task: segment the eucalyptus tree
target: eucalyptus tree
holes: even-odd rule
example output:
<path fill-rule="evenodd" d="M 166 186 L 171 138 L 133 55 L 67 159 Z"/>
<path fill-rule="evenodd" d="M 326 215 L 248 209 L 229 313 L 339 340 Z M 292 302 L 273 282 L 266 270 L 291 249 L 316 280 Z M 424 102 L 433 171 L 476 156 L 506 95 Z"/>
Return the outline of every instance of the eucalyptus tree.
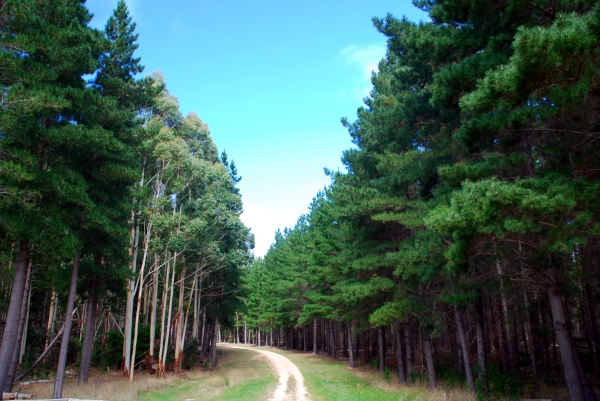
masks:
<path fill-rule="evenodd" d="M 176 98 L 167 91 L 163 77 L 155 74 L 155 85 L 162 91 L 154 105 L 145 110 L 146 121 L 141 155 L 143 159 L 143 177 L 136 200 L 139 209 L 131 214 L 137 222 L 131 225 L 132 254 L 132 272 L 136 272 L 138 277 L 130 281 L 127 313 L 132 324 L 125 331 L 124 355 L 127 372 L 132 379 L 138 329 L 142 307 L 143 292 L 151 290 L 152 298 L 150 326 L 151 339 L 149 358 L 153 364 L 154 350 L 154 332 L 157 325 L 157 311 L 161 310 L 159 351 L 157 372 L 160 376 L 164 371 L 170 340 L 170 323 L 174 317 L 176 322 L 175 339 L 175 369 L 181 369 L 189 311 L 194 304 L 194 330 L 198 328 L 199 310 L 204 299 L 214 298 L 216 309 L 226 310 L 230 302 L 238 303 L 235 293 L 240 285 L 238 268 L 245 264 L 251 241 L 248 231 L 240 221 L 241 199 L 228 167 L 220 161 L 208 127 L 196 114 L 181 115 Z M 163 280 L 162 302 L 159 307 L 159 280 Z M 148 259 L 154 259 L 154 265 L 145 272 Z M 221 322 L 229 323 L 227 311 L 222 316 Z M 138 251 L 141 256 L 141 263 L 135 262 Z M 127 342 L 127 337 L 132 338 L 134 346 Z M 188 308 L 184 307 L 185 299 L 189 299 Z M 133 303 L 137 293 L 137 308 Z M 178 288 L 178 302 L 174 297 Z"/>

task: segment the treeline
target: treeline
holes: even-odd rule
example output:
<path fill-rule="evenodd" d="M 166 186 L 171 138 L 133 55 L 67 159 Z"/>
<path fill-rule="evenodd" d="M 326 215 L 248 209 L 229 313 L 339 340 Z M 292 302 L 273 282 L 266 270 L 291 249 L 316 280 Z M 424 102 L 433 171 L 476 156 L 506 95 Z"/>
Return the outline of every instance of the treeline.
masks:
<path fill-rule="evenodd" d="M 250 262 L 253 237 L 239 219 L 242 210 L 241 197 L 235 185 L 240 181 L 234 162 L 229 162 L 224 151 L 220 157 L 206 124 L 195 114 L 182 115 L 176 98 L 170 94 L 160 73 L 139 79 L 143 67 L 135 56 L 137 33 L 124 1 L 120 1 L 102 32 L 88 26 L 92 16 L 81 1 L 0 0 L 0 79 L 3 91 L 0 116 L 0 324 L 2 339 L 0 350 L 0 390 L 10 391 L 14 383 L 39 364 L 56 371 L 54 398 L 61 398 L 66 363 L 79 363 L 79 382 L 86 382 L 91 366 L 121 368 L 130 379 L 141 366 L 161 375 L 167 370 L 179 371 L 183 363 L 194 364 L 197 358 L 210 358 L 213 369 L 216 361 L 215 347 L 220 325 L 233 326 L 233 310 L 239 309 L 240 267 Z"/>
<path fill-rule="evenodd" d="M 352 367 L 359 359 L 396 370 L 401 384 L 421 377 L 435 388 L 439 378 L 463 381 L 472 393 L 515 395 L 523 391 L 537 394 L 544 385 L 566 385 L 572 401 L 596 401 L 592 380 L 600 380 L 600 244 L 598 220 L 600 216 L 600 70 L 600 9 L 596 1 L 546 0 L 419 0 L 412 3 L 428 13 L 429 21 L 416 24 L 390 15 L 373 23 L 387 38 L 387 54 L 372 77 L 373 88 L 353 124 L 344 119 L 355 146 L 342 154 L 347 173 L 327 171 L 333 182 L 313 200 L 308 214 L 301 217 L 295 227 L 278 233 L 268 253 L 247 271 L 248 309 L 244 321 L 253 341 L 264 340 L 294 348 L 347 356 Z"/>

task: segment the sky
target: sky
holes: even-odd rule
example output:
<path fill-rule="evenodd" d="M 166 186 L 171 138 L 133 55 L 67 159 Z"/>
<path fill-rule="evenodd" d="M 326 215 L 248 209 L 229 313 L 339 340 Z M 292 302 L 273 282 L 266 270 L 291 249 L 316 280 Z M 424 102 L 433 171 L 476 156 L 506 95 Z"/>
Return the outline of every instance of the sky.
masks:
<path fill-rule="evenodd" d="M 171 93 L 178 97 L 182 113 L 196 112 L 209 126 L 213 140 L 220 151 L 225 150 L 230 161 L 234 161 L 243 180 L 239 183 L 244 209 L 241 219 L 255 236 L 255 256 L 264 256 L 273 241 L 276 230 L 294 226 L 301 214 L 308 213 L 308 207 L 318 191 L 331 183 L 323 169 L 346 171 L 341 162 L 342 151 L 353 147 L 347 130 L 340 123 L 342 116 L 353 122 L 356 118 L 356 112 L 371 89 L 370 76 L 385 53 L 386 38 L 373 27 L 372 17 L 384 18 L 388 13 L 415 21 L 426 20 L 426 14 L 415 8 L 409 0 L 302 0 L 225 0 L 126 0 L 139 35 L 137 56 L 145 67 L 144 75 L 161 69 Z M 87 7 L 95 15 L 90 25 L 102 29 L 119 0 L 87 0 Z"/>

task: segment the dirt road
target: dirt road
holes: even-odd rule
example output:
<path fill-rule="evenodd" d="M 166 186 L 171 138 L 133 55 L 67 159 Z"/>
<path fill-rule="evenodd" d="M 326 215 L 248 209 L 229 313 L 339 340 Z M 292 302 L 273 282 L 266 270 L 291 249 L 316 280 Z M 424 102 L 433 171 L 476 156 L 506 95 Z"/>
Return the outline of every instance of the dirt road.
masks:
<path fill-rule="evenodd" d="M 251 347 L 233 346 L 222 344 L 218 345 L 233 348 L 245 349 L 257 352 L 265 356 L 279 377 L 277 388 L 269 400 L 270 401 L 309 401 L 308 393 L 304 385 L 304 378 L 298 367 L 287 358 L 285 356 L 269 351 Z"/>

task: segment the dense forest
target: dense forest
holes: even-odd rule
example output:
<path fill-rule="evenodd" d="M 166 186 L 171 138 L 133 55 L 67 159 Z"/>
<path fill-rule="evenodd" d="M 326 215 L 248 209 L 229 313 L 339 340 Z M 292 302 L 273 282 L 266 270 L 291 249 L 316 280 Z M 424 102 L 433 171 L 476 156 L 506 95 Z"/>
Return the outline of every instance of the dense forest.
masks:
<path fill-rule="evenodd" d="M 54 398 L 61 398 L 67 365 L 79 367 L 78 382 L 87 382 L 91 367 L 119 369 L 131 380 L 142 369 L 158 377 L 202 364 L 207 370 L 216 368 L 216 344 L 224 340 L 275 346 L 346 358 L 350 367 L 371 364 L 388 377 L 392 371 L 403 385 L 425 380 L 432 389 L 441 382 L 462 385 L 481 398 L 539 393 L 541 388 L 566 387 L 573 401 L 597 401 L 593 386 L 600 381 L 600 155 L 600 3 L 590 0 L 414 0 L 413 4 L 429 14 L 429 20 L 418 23 L 390 16 L 372 21 L 387 40 L 387 53 L 372 76 L 373 88 L 354 122 L 342 119 L 355 146 L 343 153 L 344 172 L 325 170 L 332 183 L 317 194 L 294 228 L 276 232 L 274 242 L 264 258 L 252 258 L 253 236 L 240 220 L 242 205 L 237 167 L 212 141 L 208 126 L 194 112 L 184 116 L 160 72 L 143 77 L 141 60 L 135 57 L 138 36 L 124 1 L 120 1 L 102 31 L 90 27 L 91 15 L 83 1 L 0 0 L 0 80 L 3 90 L 0 119 L 0 390 L 10 391 L 14 383 L 33 372 L 50 372 L 55 377 Z"/>
<path fill-rule="evenodd" d="M 375 27 L 387 38 L 387 54 L 372 77 L 373 88 L 354 122 L 343 119 L 355 146 L 342 154 L 346 172 L 327 171 L 332 184 L 316 195 L 307 214 L 300 217 L 295 227 L 277 233 L 269 252 L 250 267 L 245 280 L 249 293 L 243 331 L 234 331 L 235 340 L 250 337 L 252 341 L 347 358 L 351 367 L 360 361 L 376 365 L 383 372 L 395 370 L 401 383 L 425 379 L 432 388 L 441 380 L 463 383 L 480 396 L 535 394 L 543 386 L 566 386 L 572 400 L 597 401 L 592 385 L 600 379 L 600 244 L 598 220 L 600 212 L 600 85 L 600 6 L 596 0 L 416 0 L 412 3 L 428 13 L 429 21 L 416 23 L 390 16 L 374 20 Z"/>
<path fill-rule="evenodd" d="M 55 372 L 54 398 L 61 398 L 66 364 L 79 364 L 78 382 L 87 382 L 90 366 L 121 368 L 131 380 L 140 365 L 159 375 L 196 363 L 197 349 L 214 364 L 219 324 L 232 326 L 233 310 L 240 308 L 241 267 L 252 261 L 253 237 L 239 219 L 243 205 L 236 185 L 240 180 L 234 163 L 229 161 L 225 152 L 219 155 L 206 124 L 195 114 L 181 115 L 176 97 L 170 94 L 160 72 L 140 79 L 143 67 L 135 56 L 137 33 L 124 1 L 120 1 L 102 32 L 89 27 L 91 15 L 82 1 L 0 0 L 0 30 L 2 37 L 0 80 L 3 90 L 0 118 L 0 325 L 2 332 L 0 352 L 0 390 L 10 391 L 14 383 L 37 366 Z M 184 359 L 184 348 L 195 350 Z"/>

